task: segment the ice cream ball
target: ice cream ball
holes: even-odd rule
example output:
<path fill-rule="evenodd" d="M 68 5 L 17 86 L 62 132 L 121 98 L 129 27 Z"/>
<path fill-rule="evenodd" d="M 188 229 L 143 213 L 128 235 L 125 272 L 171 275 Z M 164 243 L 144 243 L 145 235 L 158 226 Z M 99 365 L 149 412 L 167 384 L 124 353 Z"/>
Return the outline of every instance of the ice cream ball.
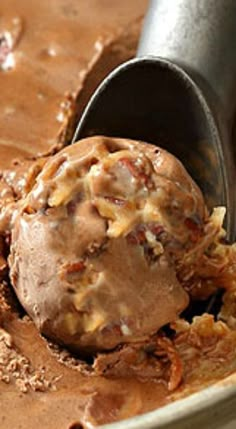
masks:
<path fill-rule="evenodd" d="M 118 344 L 140 341 L 154 334 L 163 326 L 177 319 L 180 313 L 188 306 L 189 300 L 188 294 L 178 280 L 176 273 L 176 263 L 195 242 L 192 225 L 200 225 L 204 223 L 207 213 L 201 192 L 178 159 L 155 145 L 124 139 L 97 136 L 87 138 L 67 147 L 49 159 L 38 176 L 32 189 L 20 204 L 14 222 L 9 260 L 11 282 L 19 300 L 40 331 L 47 337 L 79 353 L 94 353 L 115 348 Z"/>

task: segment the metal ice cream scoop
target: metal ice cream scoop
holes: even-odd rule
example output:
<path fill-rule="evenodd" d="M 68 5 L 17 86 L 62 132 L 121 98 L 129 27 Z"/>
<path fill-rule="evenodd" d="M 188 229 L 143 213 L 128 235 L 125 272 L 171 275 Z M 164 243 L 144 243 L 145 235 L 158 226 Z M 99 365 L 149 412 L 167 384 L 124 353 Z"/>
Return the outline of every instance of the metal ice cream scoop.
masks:
<path fill-rule="evenodd" d="M 178 157 L 201 188 L 209 207 L 223 205 L 227 207 L 226 227 L 232 239 L 236 233 L 236 202 L 234 154 L 231 139 L 233 118 L 236 101 L 236 0 L 152 0 L 146 17 L 136 58 L 125 63 L 113 71 L 101 84 L 92 97 L 78 125 L 73 141 L 91 135 L 99 134 L 137 139 L 157 144 L 167 149 Z"/>

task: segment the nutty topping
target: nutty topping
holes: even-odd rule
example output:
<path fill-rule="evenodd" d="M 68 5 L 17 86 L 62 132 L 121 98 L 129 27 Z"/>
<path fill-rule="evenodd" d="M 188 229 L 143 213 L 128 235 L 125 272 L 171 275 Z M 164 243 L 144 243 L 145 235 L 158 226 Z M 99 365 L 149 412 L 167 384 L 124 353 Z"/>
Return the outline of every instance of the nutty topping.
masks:
<path fill-rule="evenodd" d="M 119 162 L 125 166 L 134 177 L 136 179 L 142 184 L 150 188 L 151 183 L 150 180 L 150 171 L 146 172 L 145 169 L 145 165 L 142 161 L 138 162 L 140 160 L 135 160 L 128 158 L 120 158 Z M 147 171 L 147 167 L 146 165 L 146 169 Z"/>
<path fill-rule="evenodd" d="M 1 328 L 0 329 L 0 380 L 7 384 L 14 383 L 17 388 L 23 393 L 27 393 L 29 390 L 42 392 L 55 390 L 56 386 L 55 384 L 58 378 L 49 379 L 46 375 L 44 367 L 39 367 L 37 370 L 33 367 L 28 359 L 20 353 L 14 345 L 12 339 L 8 332 Z"/>
<path fill-rule="evenodd" d="M 63 279 L 67 280 L 70 283 L 75 281 L 77 277 L 80 277 L 83 273 L 85 271 L 86 267 L 85 261 L 81 260 L 73 263 L 68 263 L 63 266 L 60 271 L 60 278 Z"/>

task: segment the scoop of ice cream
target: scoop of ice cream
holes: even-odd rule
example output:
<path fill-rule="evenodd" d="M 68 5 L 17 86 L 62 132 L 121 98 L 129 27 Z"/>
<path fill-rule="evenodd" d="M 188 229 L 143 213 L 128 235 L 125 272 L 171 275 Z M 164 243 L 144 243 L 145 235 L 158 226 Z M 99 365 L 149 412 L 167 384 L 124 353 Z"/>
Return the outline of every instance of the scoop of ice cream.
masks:
<path fill-rule="evenodd" d="M 188 296 L 176 277 L 175 263 L 196 242 L 196 232 L 204 222 L 206 211 L 201 193 L 180 162 L 164 150 L 149 144 L 128 140 L 103 137 L 91 137 L 66 148 L 48 161 L 37 178 L 35 185 L 23 201 L 13 227 L 11 251 L 9 259 L 11 281 L 21 303 L 43 334 L 77 351 L 90 352 L 112 348 L 121 343 L 144 340 L 166 324 L 175 320 L 188 304 Z"/>

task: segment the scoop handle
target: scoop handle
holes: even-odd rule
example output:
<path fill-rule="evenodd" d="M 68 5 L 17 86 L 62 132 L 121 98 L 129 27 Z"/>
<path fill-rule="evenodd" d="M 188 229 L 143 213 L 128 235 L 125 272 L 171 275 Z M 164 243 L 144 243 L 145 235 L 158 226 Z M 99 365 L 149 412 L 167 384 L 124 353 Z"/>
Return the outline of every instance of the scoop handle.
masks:
<path fill-rule="evenodd" d="M 139 57 L 152 55 L 168 59 L 180 66 L 196 81 L 210 102 L 224 114 L 226 120 L 231 120 L 235 111 L 236 99 L 236 0 L 151 0 L 148 12 L 146 16 L 137 55 Z"/>

